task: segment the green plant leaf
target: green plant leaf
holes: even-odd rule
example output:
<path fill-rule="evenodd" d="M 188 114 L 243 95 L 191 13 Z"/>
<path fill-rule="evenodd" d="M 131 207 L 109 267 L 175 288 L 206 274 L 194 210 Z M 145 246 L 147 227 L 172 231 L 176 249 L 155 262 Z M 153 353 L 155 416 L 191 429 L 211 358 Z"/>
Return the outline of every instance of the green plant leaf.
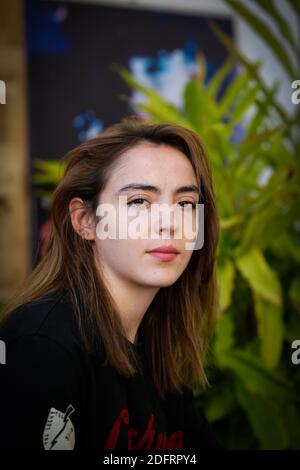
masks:
<path fill-rule="evenodd" d="M 255 393 L 250 393 L 238 380 L 236 387 L 236 391 L 237 399 L 239 403 L 248 417 L 254 432 L 261 444 L 261 449 L 278 450 L 282 450 L 288 448 L 288 434 L 280 407 L 275 403 Z"/>
<path fill-rule="evenodd" d="M 214 352 L 217 357 L 222 357 L 223 353 L 233 348 L 235 342 L 234 335 L 234 324 L 231 311 L 225 312 L 218 318 L 215 331 L 214 346 Z"/>
<path fill-rule="evenodd" d="M 292 281 L 289 290 L 288 295 L 290 300 L 296 311 L 298 311 L 300 314 L 300 277 L 295 277 Z"/>
<path fill-rule="evenodd" d="M 243 217 L 244 218 L 242 214 L 238 214 L 231 217 L 220 219 L 220 226 L 221 230 L 226 230 L 239 224 L 243 221 Z"/>
<path fill-rule="evenodd" d="M 136 106 L 141 110 L 146 112 L 150 117 L 158 122 L 166 122 L 171 123 L 178 124 L 191 130 L 197 133 L 197 131 L 191 122 L 187 122 L 183 116 L 179 118 L 177 114 L 179 114 L 177 110 L 170 105 L 165 104 L 161 104 L 149 102 L 147 103 L 137 103 Z"/>
<path fill-rule="evenodd" d="M 191 80 L 186 86 L 184 92 L 184 99 L 185 111 L 188 117 L 195 127 L 197 127 L 200 131 L 209 124 L 217 121 L 217 111 L 215 106 L 213 102 L 209 97 L 205 90 L 197 80 Z"/>
<path fill-rule="evenodd" d="M 235 398 L 232 391 L 229 386 L 227 386 L 220 390 L 216 390 L 212 393 L 207 402 L 204 409 L 205 415 L 209 422 L 214 422 L 220 420 L 229 414 L 235 406 Z"/>
<path fill-rule="evenodd" d="M 217 96 L 220 89 L 225 79 L 233 69 L 234 61 L 233 57 L 229 56 L 224 62 L 220 68 L 216 71 L 210 80 L 207 86 L 206 91 L 208 96 L 216 101 Z"/>
<path fill-rule="evenodd" d="M 261 251 L 255 247 L 252 247 L 251 249 L 236 259 L 236 265 L 254 292 L 260 295 L 264 299 L 279 306 L 282 302 L 282 297 L 281 286 L 275 271 L 271 269 Z"/>
<path fill-rule="evenodd" d="M 275 253 L 280 256 L 280 255 L 285 257 L 285 259 L 289 259 L 299 264 L 300 262 L 300 247 L 296 245 L 295 241 L 291 238 L 291 233 L 284 232 L 278 235 L 278 238 L 274 239 L 271 245 Z"/>
<path fill-rule="evenodd" d="M 148 103 L 137 103 L 136 106 L 140 109 L 146 111 L 150 116 L 159 121 L 164 121 L 179 124 L 193 131 L 197 132 L 197 130 L 190 120 L 185 118 L 182 113 L 171 104 L 162 99 L 160 95 L 152 88 L 145 86 L 138 82 L 126 68 L 114 64 L 113 68 L 119 73 L 124 80 L 130 87 L 143 93 L 148 99 Z"/>
<path fill-rule="evenodd" d="M 231 297 L 234 287 L 235 271 L 235 267 L 231 260 L 225 260 L 227 261 L 218 267 L 217 273 L 220 291 L 220 307 L 222 311 L 227 309 L 231 303 Z"/>
<path fill-rule="evenodd" d="M 243 253 L 253 245 L 255 245 L 262 250 L 271 244 L 274 239 L 274 232 L 278 238 L 290 225 L 290 220 L 293 215 L 284 209 L 280 192 L 281 191 L 276 192 L 271 187 L 269 192 L 270 193 L 265 193 L 265 198 L 269 194 L 271 199 L 264 206 L 256 208 L 245 226 L 244 232 L 241 235 L 240 244 L 235 254 Z M 258 197 L 258 201 L 262 202 L 262 193 L 261 191 Z"/>
<path fill-rule="evenodd" d="M 288 448 L 294 450 L 300 450 L 300 415 L 299 411 L 295 405 L 296 404 L 289 404 L 283 409 L 284 421 L 285 421 L 284 426 L 288 434 L 288 438 L 289 444 Z"/>
<path fill-rule="evenodd" d="M 216 123 L 208 126 L 203 130 L 203 138 L 206 143 L 210 149 L 212 149 L 219 154 L 219 159 L 223 159 L 230 154 L 230 146 L 229 139 L 232 131 L 230 127 L 226 124 L 221 122 Z"/>
<path fill-rule="evenodd" d="M 66 168 L 66 163 L 62 161 L 52 160 L 34 160 L 34 166 L 42 173 L 37 173 L 33 175 L 32 179 L 35 184 L 40 185 L 47 184 L 56 185 L 61 179 L 63 175 Z"/>
<path fill-rule="evenodd" d="M 289 320 L 286 325 L 285 332 L 285 336 L 288 342 L 291 343 L 295 340 L 298 340 L 300 337 L 300 323 L 299 314 L 295 312 L 294 314 L 293 311 Z"/>
<path fill-rule="evenodd" d="M 250 78 L 249 74 L 247 70 L 246 72 L 238 74 L 232 82 L 228 86 L 219 103 L 219 108 L 218 110 L 220 118 L 228 115 L 234 103 L 238 102 L 240 93 L 244 91 L 251 81 L 251 76 Z"/>
<path fill-rule="evenodd" d="M 260 339 L 260 344 L 261 356 L 267 367 L 274 368 L 279 364 L 281 356 L 284 336 L 284 328 L 282 306 L 267 301 L 254 292 L 255 311 L 258 324 L 258 332 Z"/>
<path fill-rule="evenodd" d="M 290 5 L 299 18 L 300 18 L 300 5 L 298 0 L 287 0 Z"/>
<path fill-rule="evenodd" d="M 256 97 L 258 93 L 260 90 L 260 85 L 256 84 L 245 91 L 244 95 L 240 97 L 230 117 L 231 124 L 239 122 L 242 118 L 243 116 L 256 101 Z"/>
<path fill-rule="evenodd" d="M 284 123 L 286 127 L 287 134 L 291 139 L 291 128 L 293 120 L 282 106 L 276 99 L 274 96 L 273 87 L 270 89 L 265 83 L 262 79 L 259 74 L 259 69 L 260 63 L 252 63 L 248 60 L 244 54 L 242 54 L 234 43 L 231 37 L 222 31 L 215 21 L 209 21 L 209 25 L 212 30 L 218 38 L 224 45 L 228 50 L 232 56 L 238 60 L 248 71 L 251 76 L 256 82 L 260 84 L 261 91 L 265 96 L 270 104 L 276 111 Z"/>
<path fill-rule="evenodd" d="M 230 370 L 233 374 L 239 378 L 248 392 L 254 393 L 279 403 L 293 402 L 299 398 L 291 383 L 284 377 L 278 373 L 266 367 L 260 359 L 249 353 L 241 350 L 232 350 L 230 351 L 225 351 L 217 357 L 217 362 L 220 368 Z"/>
<path fill-rule="evenodd" d="M 247 127 L 248 135 L 253 135 L 251 134 L 255 133 L 261 129 L 261 125 L 262 125 L 269 114 L 270 112 L 269 100 L 268 98 L 260 99 L 262 98 L 257 98 L 255 102 L 256 106 L 256 111 L 249 123 Z"/>
<path fill-rule="evenodd" d="M 250 135 L 245 139 L 242 142 L 239 148 L 239 154 L 242 161 L 245 157 L 253 152 L 255 152 L 260 145 L 266 143 L 274 136 L 275 136 L 281 132 L 281 126 L 276 126 L 276 127 L 262 131 L 259 133 L 254 133 Z"/>
<path fill-rule="evenodd" d="M 273 53 L 277 58 L 292 79 L 297 75 L 291 62 L 289 59 L 289 55 L 287 51 L 282 44 L 276 37 L 272 32 L 267 24 L 263 21 L 242 3 L 235 0 L 225 0 L 226 3 L 248 23 L 258 35 L 262 37 L 262 38 L 270 48 Z"/>
<path fill-rule="evenodd" d="M 287 40 L 294 51 L 297 52 L 298 49 L 297 44 L 293 36 L 290 26 L 286 21 L 281 13 L 277 9 L 275 4 L 273 0 L 254 0 L 275 22 L 278 27 L 278 29 L 284 39 Z"/>

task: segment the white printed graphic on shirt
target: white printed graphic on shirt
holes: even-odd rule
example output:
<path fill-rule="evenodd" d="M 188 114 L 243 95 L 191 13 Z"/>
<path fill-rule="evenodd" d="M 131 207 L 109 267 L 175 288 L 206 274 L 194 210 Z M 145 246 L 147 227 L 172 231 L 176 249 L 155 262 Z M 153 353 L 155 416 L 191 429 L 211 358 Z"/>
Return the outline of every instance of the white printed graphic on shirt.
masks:
<path fill-rule="evenodd" d="M 48 416 L 46 424 L 44 428 L 43 437 L 43 444 L 45 450 L 70 450 L 74 449 L 75 443 L 75 431 L 72 422 L 69 417 L 76 409 L 71 405 L 69 405 L 64 413 L 54 408 L 51 408 Z"/>

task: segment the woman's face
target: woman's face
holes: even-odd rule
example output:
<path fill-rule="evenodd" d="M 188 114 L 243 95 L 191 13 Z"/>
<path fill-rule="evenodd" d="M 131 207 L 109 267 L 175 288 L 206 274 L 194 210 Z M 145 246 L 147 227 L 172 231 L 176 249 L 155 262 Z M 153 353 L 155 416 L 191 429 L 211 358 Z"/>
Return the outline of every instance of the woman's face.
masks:
<path fill-rule="evenodd" d="M 192 205 L 198 203 L 197 181 L 190 161 L 182 152 L 168 145 L 143 142 L 123 154 L 115 163 L 105 188 L 101 192 L 98 202 L 103 218 L 97 217 L 97 234 L 95 230 L 95 254 L 97 262 L 110 279 L 117 277 L 131 283 L 145 287 L 166 287 L 172 285 L 184 271 L 193 253 L 192 249 L 185 249 L 193 241 L 184 229 L 184 224 L 191 229 L 191 219 L 195 230 L 196 209 Z M 150 254 L 149 251 L 158 247 L 171 245 L 179 252 L 175 255 Z M 128 187 L 130 185 L 140 186 L 145 185 L 153 187 L 136 188 Z M 176 191 L 185 186 L 192 187 L 181 192 Z M 109 237 L 102 234 L 109 229 Z"/>

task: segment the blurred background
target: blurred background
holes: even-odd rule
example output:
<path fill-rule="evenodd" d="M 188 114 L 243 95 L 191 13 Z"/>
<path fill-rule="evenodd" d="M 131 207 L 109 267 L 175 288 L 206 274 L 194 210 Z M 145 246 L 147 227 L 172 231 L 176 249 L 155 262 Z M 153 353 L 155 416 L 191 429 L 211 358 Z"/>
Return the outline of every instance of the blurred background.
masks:
<path fill-rule="evenodd" d="M 223 445 L 229 449 L 300 449 L 300 167 L 299 161 L 300 139 L 300 2 L 296 0 L 110 0 L 52 1 L 34 0 L 2 0 L 0 7 L 0 304 L 5 304 L 15 293 L 43 254 L 47 244 L 52 193 L 64 170 L 61 158 L 67 151 L 128 115 L 181 124 L 197 132 L 208 146 L 221 222 L 221 235 L 218 251 L 218 279 L 220 290 L 220 307 L 214 336 L 206 364 L 211 387 L 205 394 L 194 389 L 196 398 Z"/>

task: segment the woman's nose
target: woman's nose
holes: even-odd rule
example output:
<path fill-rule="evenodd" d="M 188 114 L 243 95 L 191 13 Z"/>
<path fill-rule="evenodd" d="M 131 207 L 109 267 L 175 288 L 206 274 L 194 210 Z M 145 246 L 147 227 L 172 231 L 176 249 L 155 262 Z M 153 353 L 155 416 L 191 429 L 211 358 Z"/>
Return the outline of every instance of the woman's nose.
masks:
<path fill-rule="evenodd" d="M 157 204 L 152 215 L 152 219 L 151 224 L 154 229 L 155 233 L 159 233 L 160 235 L 163 231 L 169 239 L 171 237 L 173 238 L 176 231 L 177 226 L 176 221 L 176 216 L 173 204 L 161 203 L 163 204 Z"/>

